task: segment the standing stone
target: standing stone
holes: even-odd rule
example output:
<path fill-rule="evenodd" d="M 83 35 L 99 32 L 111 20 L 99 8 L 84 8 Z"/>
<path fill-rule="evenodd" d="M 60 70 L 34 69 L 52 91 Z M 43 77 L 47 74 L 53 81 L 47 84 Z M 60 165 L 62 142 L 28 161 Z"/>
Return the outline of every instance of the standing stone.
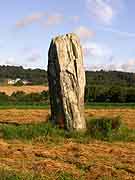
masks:
<path fill-rule="evenodd" d="M 86 124 L 84 116 L 84 100 L 85 78 L 85 73 L 83 65 L 83 59 L 82 50 L 79 39 L 75 34 L 66 34 L 68 35 L 59 36 L 53 39 L 50 46 L 48 56 L 48 72 L 49 90 L 50 94 L 51 112 L 51 119 L 54 124 L 58 124 L 60 127 L 65 128 L 69 130 L 85 130 L 86 128 Z"/>

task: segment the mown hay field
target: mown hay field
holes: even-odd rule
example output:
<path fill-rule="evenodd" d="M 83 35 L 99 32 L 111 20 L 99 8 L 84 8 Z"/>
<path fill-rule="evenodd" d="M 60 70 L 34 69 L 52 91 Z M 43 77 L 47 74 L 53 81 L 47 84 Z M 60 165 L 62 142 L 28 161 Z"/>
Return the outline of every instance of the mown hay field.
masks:
<path fill-rule="evenodd" d="M 43 91 L 47 91 L 48 89 L 48 87 L 46 86 L 40 85 L 36 85 L 30 86 L 31 85 L 27 86 L 0 86 L 0 92 L 4 92 L 8 95 L 11 95 L 13 92 L 22 91 L 26 93 L 38 93 Z"/>
<path fill-rule="evenodd" d="M 93 139 L 91 139 L 85 142 L 81 142 L 73 140 L 73 139 L 60 136 L 50 136 L 47 134 L 35 138 L 33 133 L 32 139 L 18 139 L 18 136 L 12 137 L 11 139 L 5 138 L 7 136 L 12 135 L 11 129 L 15 131 L 18 128 L 23 126 L 23 124 L 33 124 L 37 123 L 46 122 L 50 113 L 50 109 L 0 109 L 0 122 L 2 126 L 6 123 L 5 137 L 3 135 L 2 128 L 0 132 L 0 177 L 2 180 L 7 179 L 22 180 L 20 179 L 30 180 L 34 179 L 39 180 L 106 180 L 135 180 L 135 142 L 129 141 L 118 141 L 110 142 Z M 134 119 L 135 109 L 86 109 L 85 114 L 86 118 L 103 117 L 111 117 L 120 116 L 122 120 L 126 123 L 129 128 L 135 129 L 135 121 Z M 24 131 L 18 132 L 22 138 L 26 131 L 24 128 Z M 32 134 L 32 132 L 36 133 L 36 131 L 31 131 L 30 129 L 29 133 Z M 16 124 L 11 128 L 10 124 Z M 39 174 L 42 178 L 37 178 Z M 22 172 L 24 175 L 22 178 Z M 28 172 L 29 176 L 26 176 Z"/>
<path fill-rule="evenodd" d="M 1 109 L 0 112 L 0 122 L 7 123 L 9 122 L 21 124 L 23 123 L 27 124 L 28 123 L 34 123 L 43 122 L 47 120 L 50 113 L 50 110 L 46 109 Z M 121 118 L 129 128 L 135 128 L 135 109 L 86 109 L 85 112 L 85 116 L 86 118 L 109 117 L 117 117 L 117 116 L 121 117 Z"/>
<path fill-rule="evenodd" d="M 10 141 L 0 140 L 0 153 L 1 151 L 0 160 L 0 167 L 8 170 L 15 170 L 18 172 L 28 173 L 40 174 L 44 175 L 44 180 L 63 180 L 61 179 L 70 180 L 135 180 L 135 143 L 111 143 L 99 141 L 90 141 L 89 143 L 85 144 L 68 141 L 68 140 L 61 144 L 49 145 L 46 143 L 26 143 L 19 141 Z M 68 174 L 72 175 L 72 177 L 66 176 Z M 57 175 L 61 173 L 61 177 Z M 30 180 L 33 178 L 28 178 Z"/>

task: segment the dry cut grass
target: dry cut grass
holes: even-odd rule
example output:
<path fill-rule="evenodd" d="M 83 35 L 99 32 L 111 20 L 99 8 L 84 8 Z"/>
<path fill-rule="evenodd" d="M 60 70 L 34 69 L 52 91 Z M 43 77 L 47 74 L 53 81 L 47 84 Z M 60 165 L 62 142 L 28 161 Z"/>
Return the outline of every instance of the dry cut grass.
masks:
<path fill-rule="evenodd" d="M 8 169 L 12 169 L 23 172 L 27 171 L 31 172 L 35 172 L 50 177 L 56 173 L 62 171 L 72 174 L 75 178 L 73 179 L 94 180 L 113 180 L 111 179 L 125 180 L 129 179 L 134 180 L 135 178 L 135 143 L 109 143 L 97 141 L 90 142 L 87 144 L 81 144 L 73 142 L 68 141 L 61 145 L 57 145 L 52 147 L 44 144 L 26 144 L 19 141 L 5 142 L 7 141 L 0 140 L 0 150 L 1 154 L 0 159 L 0 166 Z M 55 180 L 58 177 L 53 176 L 51 179 Z"/>
<path fill-rule="evenodd" d="M 6 140 L 0 139 L 0 168 L 4 168 L 10 170 L 14 170 L 20 172 L 28 172 L 32 173 L 41 174 L 50 179 L 54 180 L 58 179 L 57 177 L 57 173 L 62 172 L 66 172 L 72 175 L 74 180 L 114 180 L 135 180 L 135 142 L 112 142 L 114 143 L 92 140 L 92 139 L 84 143 L 80 143 L 76 142 L 71 139 L 64 139 L 59 142 L 55 141 L 55 144 L 47 144 L 54 141 L 46 138 L 52 138 L 46 135 L 44 139 L 36 138 L 30 142 L 26 141 L 15 140 Z M 19 123 L 35 123 L 39 122 L 46 121 L 50 111 L 43 109 L 42 110 L 38 109 L 33 110 L 31 109 L 26 110 L 18 109 L 11 109 L 9 110 L 0 110 L 0 119 L 3 124 L 3 122 L 12 123 L 10 122 Z M 135 121 L 134 119 L 135 109 L 86 109 L 85 112 L 86 117 L 98 117 L 107 116 L 111 117 L 120 116 L 130 128 L 135 128 Z M 1 138 L 3 137 L 1 134 Z"/>
<path fill-rule="evenodd" d="M 1 109 L 0 112 L 0 122 L 3 123 L 7 122 L 8 123 L 12 122 L 21 124 L 22 123 L 26 124 L 29 123 L 42 122 L 46 121 L 47 118 L 50 113 L 50 110 L 44 109 L 24 109 L 26 110 L 20 109 Z M 89 118 L 98 117 L 113 117 L 120 116 L 122 120 L 126 123 L 129 128 L 135 128 L 135 109 L 87 109 L 86 108 L 85 113 L 86 118 L 91 117 Z"/>
<path fill-rule="evenodd" d="M 35 108 L 35 110 L 31 109 L 21 110 L 23 109 L 7 109 L 5 110 L 0 110 L 0 123 L 11 123 L 24 124 L 35 123 L 44 122 L 48 119 L 49 111 L 49 110 L 40 109 L 36 110 Z"/>
<path fill-rule="evenodd" d="M 22 91 L 26 93 L 36 93 L 44 91 L 47 91 L 48 89 L 48 87 L 46 86 L 38 85 L 35 85 L 31 86 L 0 86 L 0 92 L 4 92 L 8 95 L 11 95 L 13 92 Z"/>
<path fill-rule="evenodd" d="M 135 128 L 135 109 L 130 109 L 130 108 L 128 109 L 89 109 L 85 110 L 85 113 L 86 117 L 94 117 L 96 118 L 100 117 L 98 118 L 103 117 L 117 117 L 117 116 L 121 117 L 121 118 L 126 125 L 130 128 Z"/>

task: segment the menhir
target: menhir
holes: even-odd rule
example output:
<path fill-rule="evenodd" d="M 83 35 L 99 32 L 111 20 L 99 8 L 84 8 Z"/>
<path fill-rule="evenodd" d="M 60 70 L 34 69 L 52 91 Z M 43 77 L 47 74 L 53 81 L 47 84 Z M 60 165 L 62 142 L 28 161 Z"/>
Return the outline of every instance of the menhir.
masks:
<path fill-rule="evenodd" d="M 86 124 L 84 116 L 84 100 L 85 78 L 85 72 L 83 64 L 83 55 L 82 50 L 79 39 L 75 34 L 66 34 L 68 35 L 59 36 L 53 39 L 50 46 L 48 56 L 48 77 L 50 97 L 51 109 L 51 120 L 54 124 L 58 124 L 60 127 L 65 128 L 68 130 L 85 130 L 86 128 Z"/>

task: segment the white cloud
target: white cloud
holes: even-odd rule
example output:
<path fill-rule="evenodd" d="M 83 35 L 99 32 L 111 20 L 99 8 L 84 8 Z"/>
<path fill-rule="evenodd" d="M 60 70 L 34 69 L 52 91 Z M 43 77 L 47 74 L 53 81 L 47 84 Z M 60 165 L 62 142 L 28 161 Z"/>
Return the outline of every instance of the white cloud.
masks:
<path fill-rule="evenodd" d="M 107 46 L 106 45 L 94 42 L 88 42 L 90 43 L 86 43 L 83 45 L 84 55 L 87 57 L 92 56 L 101 58 L 105 57 L 109 57 L 112 56 L 112 52 L 110 48 Z"/>
<path fill-rule="evenodd" d="M 19 65 L 16 60 L 16 58 L 11 56 L 10 58 L 10 56 L 5 58 L 0 58 L 0 65 L 4 65 L 15 66 L 19 66 Z"/>
<path fill-rule="evenodd" d="M 41 54 L 37 52 L 34 53 L 27 57 L 27 61 L 32 62 L 32 63 L 37 61 L 41 59 Z"/>
<path fill-rule="evenodd" d="M 23 48 L 21 51 L 21 55 L 23 58 L 23 59 L 27 60 L 27 62 L 35 63 L 36 62 L 39 60 L 41 60 L 41 50 L 37 48 Z"/>
<path fill-rule="evenodd" d="M 105 0 L 85 0 L 87 1 L 86 6 L 87 4 L 87 9 L 89 10 L 89 14 L 95 18 L 97 19 L 95 20 L 97 20 L 104 24 L 111 24 L 113 20 L 113 19 L 117 13 L 117 12 L 113 5 L 112 0 L 109 0 L 111 1 Z M 115 0 L 113 0 L 113 1 L 117 1 Z"/>
<path fill-rule="evenodd" d="M 126 62 L 128 63 L 121 64 L 121 70 L 129 72 L 135 72 L 135 59 L 130 59 Z"/>
<path fill-rule="evenodd" d="M 67 23 L 75 23 L 79 22 L 80 18 L 80 16 L 74 15 L 75 16 L 66 17 L 62 14 L 58 12 L 46 13 L 48 12 L 35 12 L 19 20 L 15 23 L 15 28 L 17 29 L 21 29 L 30 25 L 34 23 L 38 23 L 44 27 L 47 27 L 61 24 L 62 23 L 65 21 L 67 21 Z"/>
<path fill-rule="evenodd" d="M 15 65 L 16 63 L 15 58 L 14 57 L 10 57 L 6 59 L 5 64 L 8 65 Z"/>
<path fill-rule="evenodd" d="M 35 22 L 37 22 L 41 20 L 45 15 L 45 13 L 43 12 L 36 12 L 32 14 L 28 16 L 27 16 L 22 19 L 18 21 L 17 21 L 15 26 L 17 27 L 15 28 L 24 28 L 24 27 L 29 25 Z"/>
<path fill-rule="evenodd" d="M 72 16 L 71 18 L 72 22 L 76 23 L 79 22 L 80 18 L 80 16 Z"/>
<path fill-rule="evenodd" d="M 86 70 L 97 71 L 103 70 L 108 71 L 121 71 L 122 70 L 119 64 L 97 64 L 93 65 L 94 64 L 90 65 L 86 65 L 85 68 Z"/>
<path fill-rule="evenodd" d="M 89 38 L 93 37 L 95 33 L 86 27 L 82 26 L 81 26 L 75 30 L 75 33 L 79 36 L 82 41 L 88 40 Z"/>
<path fill-rule="evenodd" d="M 108 32 L 114 33 L 119 36 L 127 38 L 135 38 L 135 33 L 132 33 L 118 30 L 118 29 L 111 28 L 109 27 L 110 28 L 106 27 L 108 28 L 102 27 L 104 28 L 99 28 L 102 30 Z"/>
<path fill-rule="evenodd" d="M 57 25 L 61 23 L 62 23 L 63 19 L 64 18 L 62 14 L 58 13 L 54 13 L 56 14 L 52 14 L 47 16 L 47 21 L 46 19 L 45 25 L 49 26 L 52 25 Z"/>
<path fill-rule="evenodd" d="M 119 71 L 130 72 L 134 72 L 135 74 L 135 59 L 133 58 L 134 59 L 130 59 L 126 62 L 124 63 L 117 63 L 113 64 L 115 63 L 109 64 L 94 64 L 96 65 L 92 64 L 90 65 L 86 64 L 85 67 L 86 70 L 90 70 L 97 71 L 101 70 L 110 71 L 108 70 L 115 71 Z"/>
<path fill-rule="evenodd" d="M 15 27 L 19 29 L 20 29 L 32 24 L 32 23 L 39 22 L 40 22 L 46 26 L 56 25 L 62 23 L 62 22 L 64 18 L 62 14 L 58 13 L 54 13 L 48 14 L 44 12 L 36 12 L 32 14 L 28 16 L 27 16 L 20 20 L 16 22 Z M 44 20 L 43 18 L 45 17 L 46 19 Z"/>

